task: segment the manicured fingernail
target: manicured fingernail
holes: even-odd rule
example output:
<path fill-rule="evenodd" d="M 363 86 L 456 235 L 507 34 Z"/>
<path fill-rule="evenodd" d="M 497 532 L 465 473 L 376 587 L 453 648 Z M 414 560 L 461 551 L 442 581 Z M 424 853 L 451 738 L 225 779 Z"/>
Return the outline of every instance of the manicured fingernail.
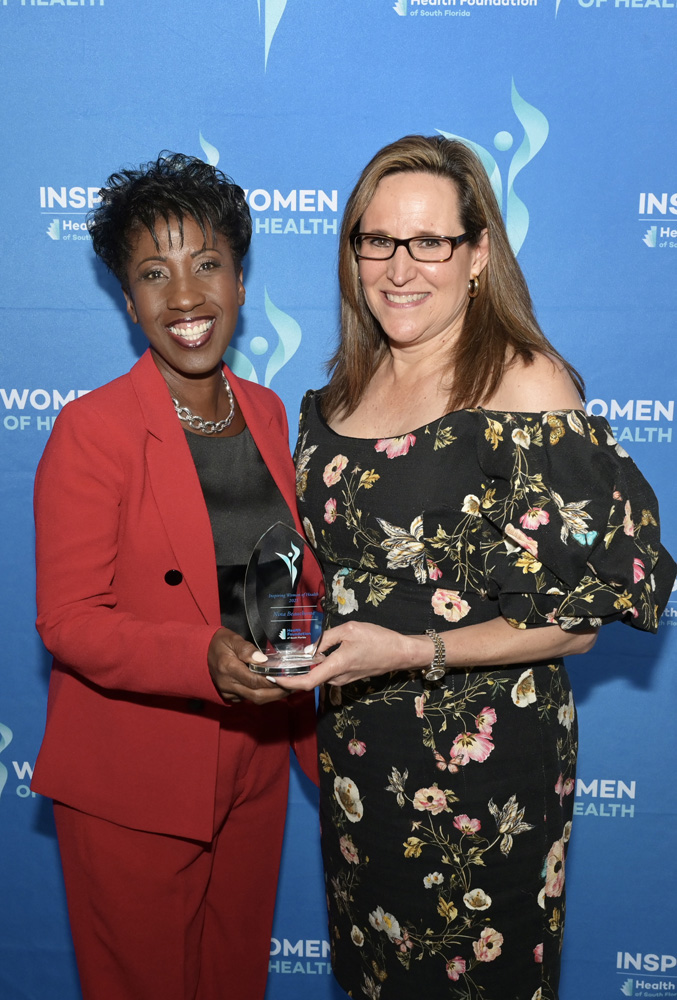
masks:
<path fill-rule="evenodd" d="M 264 675 L 268 681 L 274 684 L 277 684 L 277 680 L 275 677 L 268 675 Z"/>
<path fill-rule="evenodd" d="M 263 663 L 267 661 L 268 657 L 261 652 L 257 650 L 257 651 L 253 653 L 250 660 L 259 663 Z"/>

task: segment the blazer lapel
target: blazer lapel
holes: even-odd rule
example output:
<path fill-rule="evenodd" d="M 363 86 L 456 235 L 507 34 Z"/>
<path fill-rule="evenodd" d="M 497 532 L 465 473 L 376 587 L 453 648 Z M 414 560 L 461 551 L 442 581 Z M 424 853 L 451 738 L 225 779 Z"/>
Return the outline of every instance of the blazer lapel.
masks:
<path fill-rule="evenodd" d="M 197 473 L 182 427 L 177 418 L 166 383 L 154 363 L 151 353 L 147 351 L 133 368 L 130 373 L 147 429 L 146 459 L 151 488 L 176 560 L 176 566 L 166 566 L 167 570 L 178 568 L 206 622 L 217 625 L 220 621 L 218 586 L 212 530 Z"/>

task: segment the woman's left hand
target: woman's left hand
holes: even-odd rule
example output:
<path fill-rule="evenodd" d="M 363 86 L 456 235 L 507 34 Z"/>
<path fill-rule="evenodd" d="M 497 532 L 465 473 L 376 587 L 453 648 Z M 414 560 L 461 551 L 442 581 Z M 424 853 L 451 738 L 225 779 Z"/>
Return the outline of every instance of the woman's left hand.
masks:
<path fill-rule="evenodd" d="M 277 684 L 290 690 L 309 690 L 324 683 L 340 686 L 365 678 L 393 671 L 418 669 L 429 664 L 431 657 L 431 645 L 426 636 L 408 636 L 373 624 L 352 621 L 325 631 L 318 649 L 319 653 L 336 646 L 318 665 L 313 667 L 308 674 L 277 678 Z"/>

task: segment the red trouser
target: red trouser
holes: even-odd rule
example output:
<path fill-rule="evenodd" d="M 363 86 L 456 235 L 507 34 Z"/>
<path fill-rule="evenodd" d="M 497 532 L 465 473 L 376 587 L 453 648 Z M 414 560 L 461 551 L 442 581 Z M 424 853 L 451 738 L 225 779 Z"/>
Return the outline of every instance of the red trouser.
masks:
<path fill-rule="evenodd" d="M 265 990 L 273 914 L 288 788 L 289 747 L 286 713 L 242 707 L 252 722 L 237 733 L 221 727 L 213 841 L 206 843 L 125 828 L 55 802 L 54 809 L 73 937 L 84 1000 L 262 1000 Z"/>

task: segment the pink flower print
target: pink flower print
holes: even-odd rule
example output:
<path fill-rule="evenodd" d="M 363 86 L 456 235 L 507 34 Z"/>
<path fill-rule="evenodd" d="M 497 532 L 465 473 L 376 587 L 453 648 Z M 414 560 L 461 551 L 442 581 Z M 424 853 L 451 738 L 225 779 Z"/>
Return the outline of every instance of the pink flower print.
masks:
<path fill-rule="evenodd" d="M 564 888 L 565 878 L 564 848 L 562 839 L 554 842 L 546 858 L 546 871 L 545 894 L 550 897 L 560 897 Z"/>
<path fill-rule="evenodd" d="M 457 981 L 460 975 L 464 974 L 466 970 L 466 962 L 461 956 L 457 956 L 446 963 L 446 969 L 447 975 L 450 980 Z"/>
<path fill-rule="evenodd" d="M 470 610 L 470 606 L 465 600 L 460 597 L 460 592 L 442 589 L 437 589 L 433 595 L 431 601 L 434 612 L 451 622 L 457 622 L 466 616 Z"/>
<path fill-rule="evenodd" d="M 413 948 L 413 942 L 409 939 L 408 930 L 402 929 L 402 938 L 393 938 L 393 943 L 398 946 L 401 953 L 405 953 Z"/>
<path fill-rule="evenodd" d="M 447 801 L 445 793 L 434 784 L 431 787 L 418 789 L 414 796 L 413 803 L 413 807 L 419 811 L 428 811 L 435 815 L 448 810 Z"/>
<path fill-rule="evenodd" d="M 354 738 L 348 742 L 348 750 L 350 754 L 360 756 L 364 755 L 366 751 L 366 743 L 358 740 Z"/>
<path fill-rule="evenodd" d="M 333 498 L 331 498 L 325 502 L 325 509 L 324 520 L 330 524 L 336 520 L 337 514 L 337 501 Z"/>
<path fill-rule="evenodd" d="M 453 745 L 456 749 L 457 753 L 461 758 L 460 763 L 465 766 L 471 759 L 480 762 L 485 761 L 495 747 L 490 737 L 477 733 L 466 732 L 458 735 L 454 740 Z"/>
<path fill-rule="evenodd" d="M 495 960 L 501 953 L 501 946 L 504 940 L 502 935 L 490 927 L 486 927 L 481 933 L 479 941 L 473 942 L 473 950 L 478 961 L 487 962 Z"/>
<path fill-rule="evenodd" d="M 326 486 L 330 487 L 335 485 L 340 481 L 342 473 L 348 463 L 348 457 L 339 454 L 334 457 L 325 467 L 323 474 L 323 480 Z"/>
<path fill-rule="evenodd" d="M 472 819 L 465 814 L 460 814 L 455 817 L 453 823 L 454 826 L 463 833 L 467 835 L 475 835 L 481 828 L 481 822 L 477 819 Z"/>
<path fill-rule="evenodd" d="M 630 502 L 626 500 L 624 508 L 623 530 L 625 535 L 632 537 L 634 536 L 634 523 L 632 519 L 631 508 Z"/>
<path fill-rule="evenodd" d="M 520 517 L 520 523 L 524 529 L 531 530 L 536 530 L 540 525 L 549 523 L 550 518 L 548 512 L 539 507 L 532 507 L 525 514 Z"/>
<path fill-rule="evenodd" d="M 347 861 L 352 864 L 359 864 L 359 858 L 357 850 L 352 840 L 348 835 L 345 835 L 340 837 L 340 848 L 341 852 Z"/>
<path fill-rule="evenodd" d="M 426 693 L 415 697 L 415 704 L 416 716 L 421 719 L 424 718 L 424 713 L 426 698 Z"/>
<path fill-rule="evenodd" d="M 485 707 L 476 717 L 475 720 L 478 731 L 484 735 L 490 736 L 492 732 L 492 727 L 496 722 L 497 718 L 495 710 L 489 707 Z"/>
<path fill-rule="evenodd" d="M 377 452 L 385 452 L 388 459 L 406 455 L 410 449 L 416 442 L 416 436 L 413 434 L 407 434 L 398 437 L 379 439 L 374 446 Z"/>
<path fill-rule="evenodd" d="M 559 795 L 561 806 L 564 797 L 570 795 L 574 789 L 574 781 L 571 777 L 563 781 L 563 776 L 560 772 L 554 791 Z"/>
<path fill-rule="evenodd" d="M 530 553 L 532 556 L 537 557 L 538 553 L 538 544 L 536 540 L 525 535 L 522 531 L 511 524 L 507 524 L 504 529 L 505 534 L 515 543 Z"/>
<path fill-rule="evenodd" d="M 436 563 L 430 559 L 426 558 L 428 572 L 428 576 L 430 580 L 439 580 L 442 576 L 442 572 Z"/>
<path fill-rule="evenodd" d="M 645 567 L 643 561 L 636 557 L 633 561 L 633 578 L 635 584 L 645 578 Z"/>
<path fill-rule="evenodd" d="M 543 944 L 541 943 L 534 947 L 533 951 L 534 957 L 534 961 L 537 963 L 543 963 Z"/>

